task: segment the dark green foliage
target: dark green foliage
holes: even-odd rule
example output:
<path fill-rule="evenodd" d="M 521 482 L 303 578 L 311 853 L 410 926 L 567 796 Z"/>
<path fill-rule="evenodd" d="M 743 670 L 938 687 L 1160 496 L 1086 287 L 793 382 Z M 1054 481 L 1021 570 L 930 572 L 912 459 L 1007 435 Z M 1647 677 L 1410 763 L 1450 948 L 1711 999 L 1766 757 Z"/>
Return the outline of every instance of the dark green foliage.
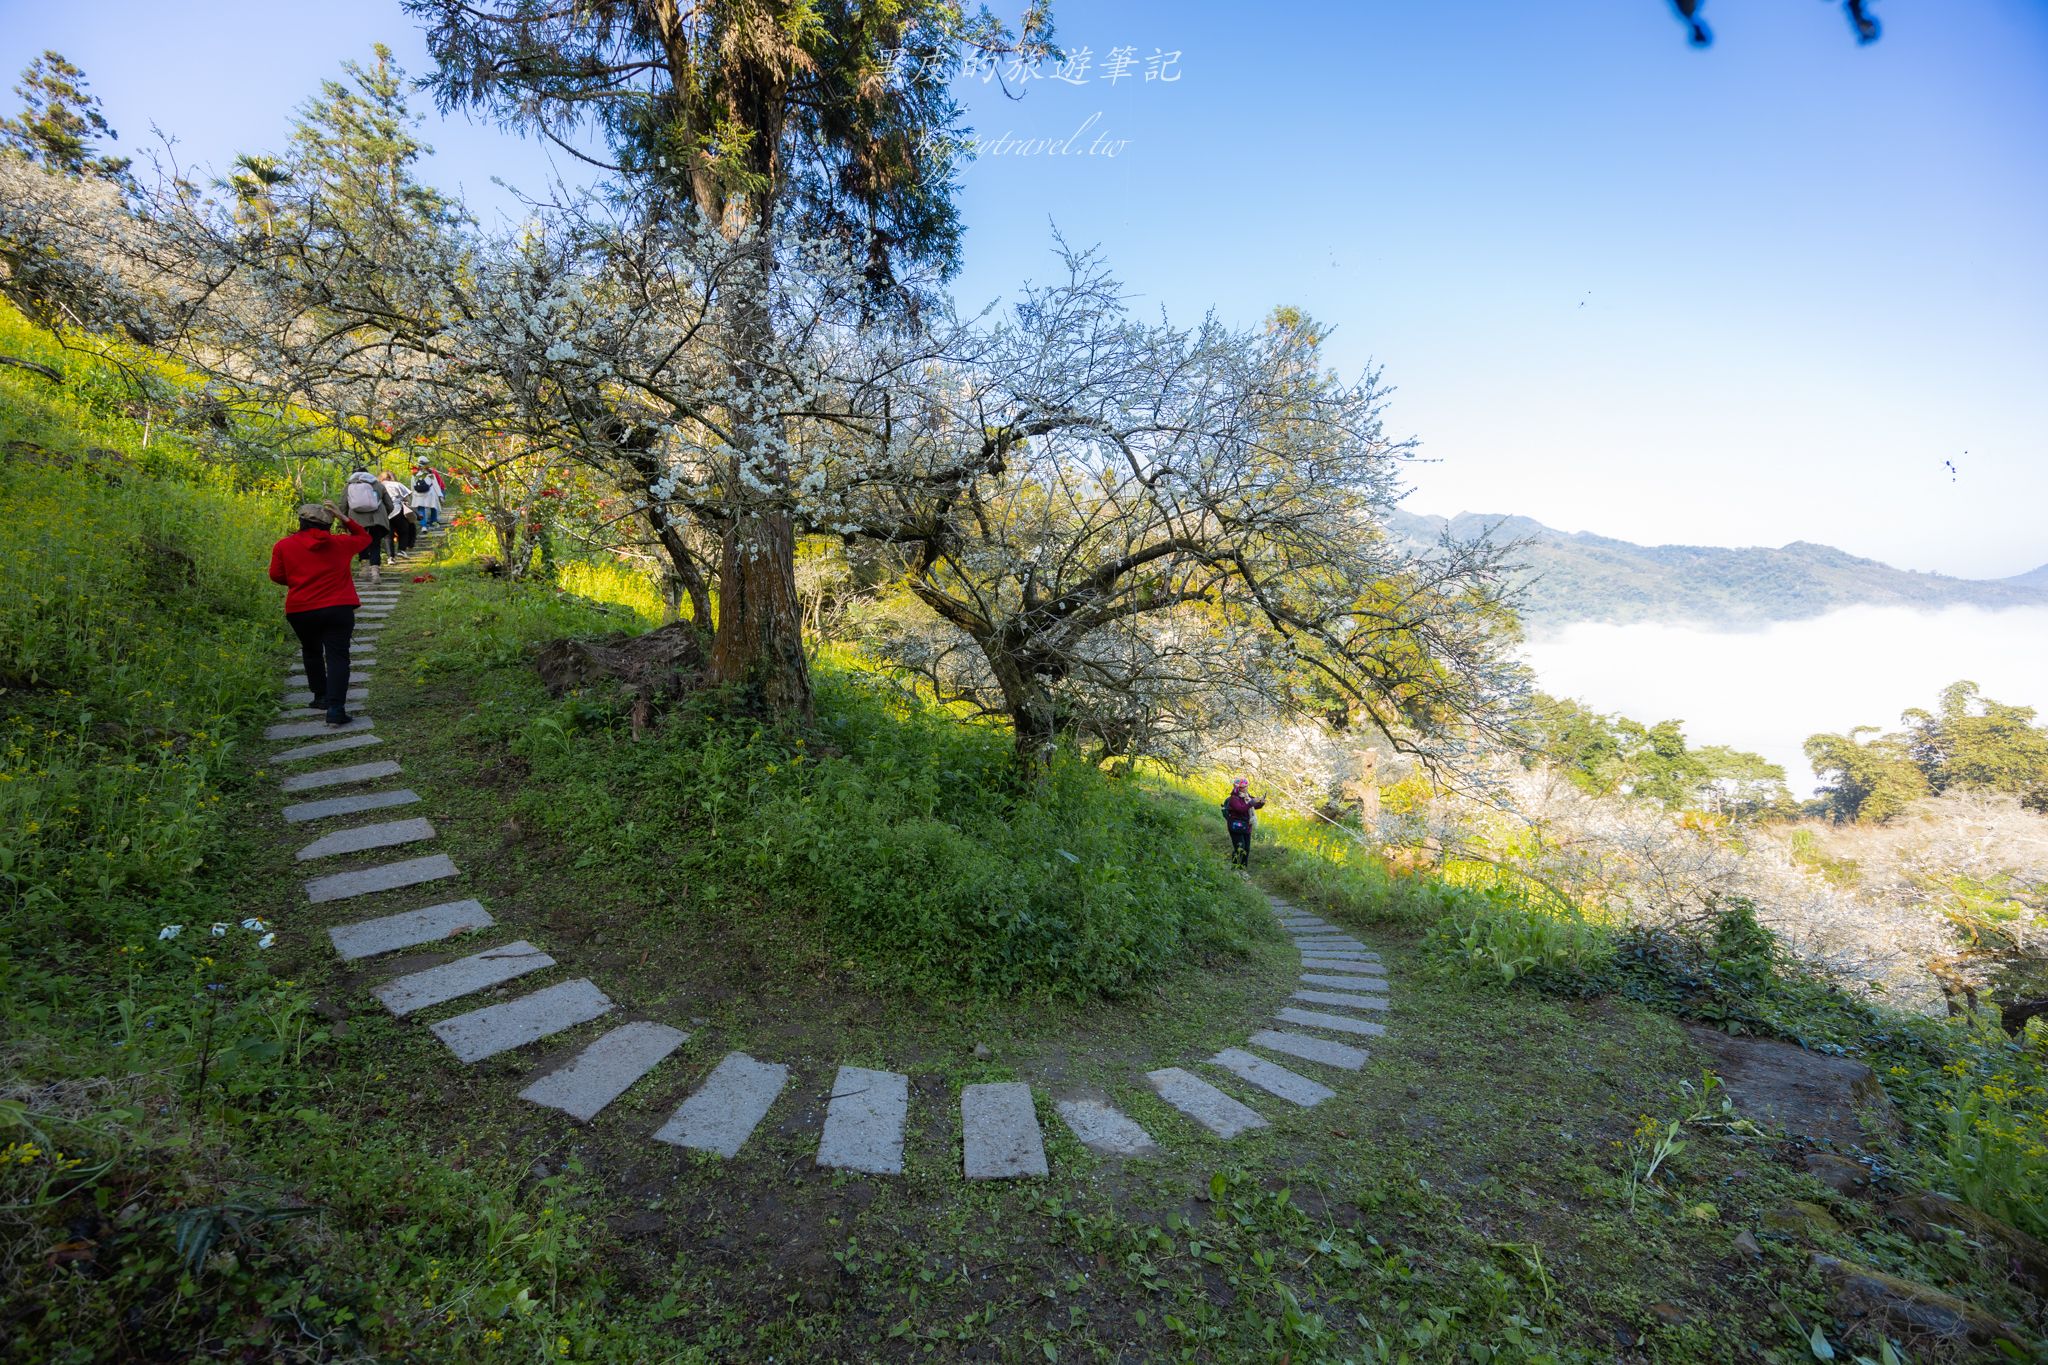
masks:
<path fill-rule="evenodd" d="M 442 0 L 406 0 L 406 9 L 422 21 L 439 68 L 427 81 L 444 108 L 466 106 L 557 141 L 576 127 L 593 125 L 605 135 L 623 171 L 724 230 L 744 221 L 765 229 L 786 216 L 808 234 L 841 239 L 863 259 L 877 291 L 899 291 L 913 270 L 947 277 L 958 263 L 957 166 L 965 158 L 967 130 L 948 88 L 964 51 L 1040 55 L 1049 50 L 1052 22 L 1044 2 L 1026 4 L 1014 34 L 984 9 L 971 13 L 955 0 L 910 0 L 879 6 L 832 0 L 791 6 L 759 2 L 704 6 L 609 0 L 547 10 L 515 0 L 478 4 Z"/>
<path fill-rule="evenodd" d="M 126 180 L 130 159 L 99 154 L 99 143 L 119 140 L 103 113 L 98 98 L 88 92 L 84 73 L 55 51 L 45 51 L 22 72 L 20 84 L 13 88 L 24 104 L 20 114 L 0 121 L 0 143 L 50 170 L 66 174 Z"/>
<path fill-rule="evenodd" d="M 2031 809 L 2048 811 L 2048 729 L 2034 724 L 2035 710 L 1982 697 L 1975 682 L 1959 681 L 1944 689 L 1937 714 L 1913 707 L 1902 714 L 1902 731 L 1882 733 L 1867 725 L 1842 734 L 1816 734 L 1806 741 L 1806 752 L 1821 780 L 1824 809 L 1837 820 L 1880 823 L 1899 815 L 1915 798 L 1947 792 L 1986 792 L 2016 796 Z"/>
<path fill-rule="evenodd" d="M 1597 713 L 1578 702 L 1539 694 L 1533 703 L 1536 756 L 1562 771 L 1579 788 L 1597 795 L 1625 794 L 1652 799 L 1674 809 L 1711 809 L 1740 819 L 1791 812 L 1784 770 L 1756 754 L 1720 746 L 1688 747 L 1679 720 L 1664 720 L 1648 726 L 1623 716 Z"/>

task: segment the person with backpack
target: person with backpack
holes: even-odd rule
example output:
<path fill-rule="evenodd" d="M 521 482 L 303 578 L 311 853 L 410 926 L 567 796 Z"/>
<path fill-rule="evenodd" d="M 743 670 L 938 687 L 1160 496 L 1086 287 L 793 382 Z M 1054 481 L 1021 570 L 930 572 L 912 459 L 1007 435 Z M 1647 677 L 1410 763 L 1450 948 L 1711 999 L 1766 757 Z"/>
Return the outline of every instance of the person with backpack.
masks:
<path fill-rule="evenodd" d="M 1255 811 L 1266 805 L 1265 798 L 1253 798 L 1248 795 L 1248 779 L 1238 778 L 1233 784 L 1231 792 L 1221 806 L 1232 845 L 1231 864 L 1248 872 L 1251 838 Z"/>
<path fill-rule="evenodd" d="M 381 483 L 393 505 L 392 524 L 394 559 L 400 554 L 410 554 L 414 547 L 418 523 L 413 510 L 413 494 L 410 486 L 393 478 L 388 470 L 380 474 Z"/>
<path fill-rule="evenodd" d="M 412 486 L 415 510 L 422 519 L 422 524 L 427 527 L 438 526 L 440 509 L 443 502 L 443 483 L 439 474 L 422 459 L 416 465 Z"/>
<path fill-rule="evenodd" d="M 391 535 L 391 516 L 395 506 L 382 483 L 363 466 L 358 465 L 349 476 L 345 486 L 344 503 L 347 516 L 361 526 L 371 538 L 370 544 L 361 551 L 361 557 L 368 566 L 368 580 L 373 587 L 380 582 L 380 567 L 385 546 Z"/>
<path fill-rule="evenodd" d="M 327 726 L 340 727 L 352 723 L 346 705 L 350 676 L 350 643 L 359 599 L 351 573 L 356 555 L 374 546 L 372 533 L 332 503 L 302 504 L 297 510 L 299 530 L 274 543 L 268 577 L 286 586 L 285 617 L 301 644 L 302 658 L 314 706 L 325 710 Z M 333 532 L 337 520 L 347 528 L 342 534 Z"/>

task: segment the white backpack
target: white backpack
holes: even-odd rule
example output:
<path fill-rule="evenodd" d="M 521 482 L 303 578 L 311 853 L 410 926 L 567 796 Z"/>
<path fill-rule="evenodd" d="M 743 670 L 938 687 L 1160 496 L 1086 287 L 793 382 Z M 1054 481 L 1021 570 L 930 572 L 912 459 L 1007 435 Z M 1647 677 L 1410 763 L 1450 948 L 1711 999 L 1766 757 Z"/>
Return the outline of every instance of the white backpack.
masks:
<path fill-rule="evenodd" d="M 381 501 L 377 484 L 366 480 L 350 481 L 347 487 L 347 506 L 350 512 L 374 515 L 380 510 Z"/>

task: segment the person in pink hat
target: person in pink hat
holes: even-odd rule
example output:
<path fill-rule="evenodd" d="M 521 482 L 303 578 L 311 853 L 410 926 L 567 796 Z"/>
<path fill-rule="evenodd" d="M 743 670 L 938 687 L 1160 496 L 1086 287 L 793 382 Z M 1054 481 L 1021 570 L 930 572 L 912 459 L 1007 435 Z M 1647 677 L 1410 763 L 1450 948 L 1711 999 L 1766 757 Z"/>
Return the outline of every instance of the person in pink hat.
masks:
<path fill-rule="evenodd" d="M 1221 806 L 1232 845 L 1232 865 L 1248 872 L 1254 812 L 1266 805 L 1265 799 L 1250 797 L 1248 778 L 1238 778 L 1233 784 L 1231 792 Z"/>

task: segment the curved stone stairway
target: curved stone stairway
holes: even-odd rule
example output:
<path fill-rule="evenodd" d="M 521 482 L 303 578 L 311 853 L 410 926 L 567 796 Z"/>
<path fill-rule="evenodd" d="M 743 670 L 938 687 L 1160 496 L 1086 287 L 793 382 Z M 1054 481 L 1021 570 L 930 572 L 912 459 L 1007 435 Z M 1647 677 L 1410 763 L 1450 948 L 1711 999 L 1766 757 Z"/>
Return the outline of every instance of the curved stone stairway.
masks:
<path fill-rule="evenodd" d="M 271 763 L 294 770 L 282 780 L 285 821 L 320 831 L 296 856 L 303 863 L 404 848 L 412 855 L 312 878 L 303 885 L 309 905 L 459 881 L 463 873 L 446 853 L 415 851 L 439 838 L 429 818 L 401 811 L 421 802 L 417 793 L 398 785 L 401 763 L 373 756 L 383 741 L 367 711 L 339 732 L 287 694 L 284 714 L 265 739 L 305 741 L 272 756 Z M 1357 1072 L 1371 1057 L 1361 1042 L 1386 1032 L 1377 1019 L 1389 1009 L 1388 983 L 1379 957 L 1354 936 L 1277 900 L 1273 909 L 1301 955 L 1300 985 L 1269 1027 L 1195 1064 L 1289 1106 L 1315 1107 L 1336 1092 L 1296 1066 Z M 463 957 L 386 980 L 372 993 L 395 1017 L 406 1017 L 558 966 L 557 959 L 522 939 L 502 943 L 491 912 L 476 899 L 455 899 L 328 929 L 334 948 L 344 962 L 368 959 L 473 935 L 487 945 Z M 626 1019 L 609 1028 L 565 1064 L 526 1083 L 518 1098 L 588 1121 L 661 1065 L 689 1034 L 663 1022 Z M 815 1158 L 819 1166 L 880 1175 L 901 1174 L 910 1087 L 906 1074 L 842 1065 L 827 1104 Z M 720 1060 L 650 1139 L 730 1158 L 738 1154 L 781 1096 L 790 1076 L 786 1065 L 735 1051 Z M 497 1056 L 618 1012 L 598 983 L 580 976 L 430 1023 L 429 1028 L 462 1064 Z M 1026 1082 L 965 1085 L 958 1102 L 965 1179 L 980 1180 L 1045 1175 L 1047 1162 L 1034 1096 Z M 1192 1068 L 1175 1066 L 1143 1074 L 1142 1081 L 1185 1119 L 1225 1140 L 1269 1124 L 1263 1114 Z M 1083 1145 L 1106 1156 L 1141 1156 L 1159 1151 L 1157 1138 L 1104 1100 L 1051 1096 L 1054 1110 Z M 381 587 L 362 589 L 349 704 L 363 708 L 374 685 L 377 634 L 403 592 L 419 590 L 396 574 Z M 386 812 L 396 816 L 355 824 L 353 818 Z M 300 673 L 287 684 L 303 693 L 308 680 Z M 347 754 L 338 767 L 311 764 Z"/>

